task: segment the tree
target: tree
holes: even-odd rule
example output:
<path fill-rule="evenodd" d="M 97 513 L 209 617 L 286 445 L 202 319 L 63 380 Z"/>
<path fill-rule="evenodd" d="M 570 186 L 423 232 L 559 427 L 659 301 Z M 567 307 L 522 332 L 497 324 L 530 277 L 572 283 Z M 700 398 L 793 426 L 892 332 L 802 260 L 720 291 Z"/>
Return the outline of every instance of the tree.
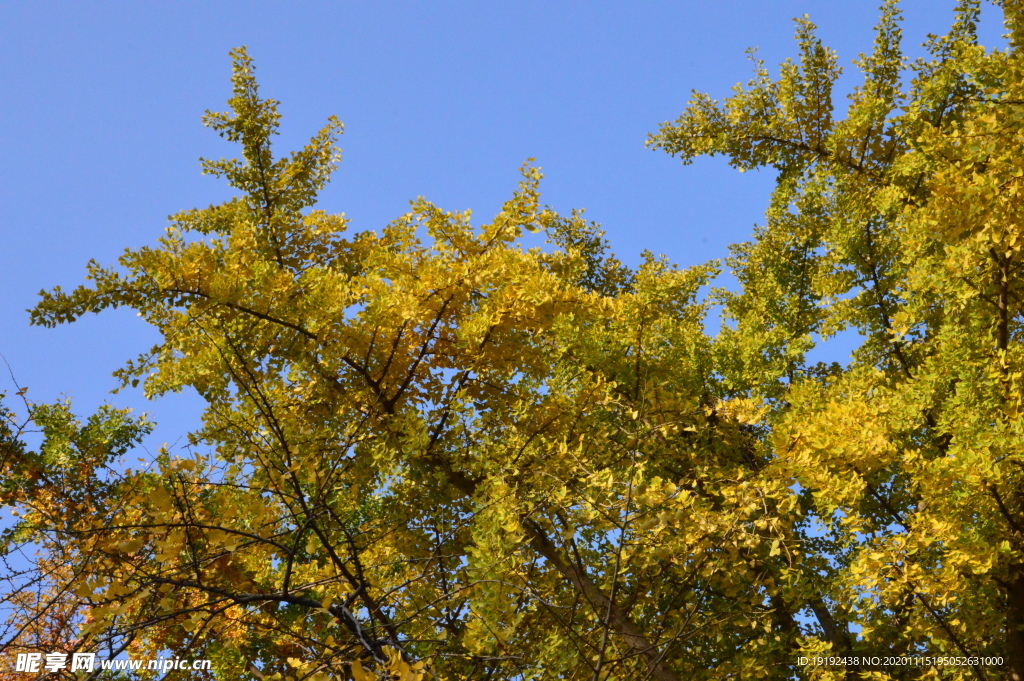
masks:
<path fill-rule="evenodd" d="M 125 386 L 142 382 L 148 396 L 193 387 L 209 405 L 184 457 L 163 452 L 151 467 L 133 471 L 118 461 L 145 426 L 111 410 L 79 426 L 66 406 L 37 407 L 31 415 L 52 434 L 38 456 L 14 441 L 4 472 L 24 490 L 3 498 L 24 510 L 15 534 L 64 567 L 45 583 L 82 616 L 65 636 L 68 646 L 210 658 L 215 678 L 658 679 L 991 677 L 993 665 L 793 668 L 801 654 L 1007 656 L 1012 676 L 1024 668 L 1020 475 L 1016 193 L 1020 75 L 1016 48 L 987 52 L 973 39 L 978 5 L 964 1 L 949 36 L 933 38 L 906 91 L 896 4 L 884 6 L 873 53 L 857 62 L 865 77 L 844 120 L 834 119 L 830 89 L 840 69 L 807 20 L 798 22 L 799 64 L 787 62 L 775 81 L 759 62 L 753 81 L 721 104 L 701 95 L 650 143 L 684 159 L 723 153 L 740 169 L 774 167 L 780 179 L 763 227 L 728 260 L 743 289 L 698 296 L 719 270 L 714 263 L 681 271 L 651 254 L 635 271 L 616 261 L 596 224 L 541 206 L 538 169 L 525 164 L 520 186 L 493 221 L 474 229 L 468 213 L 448 213 L 422 199 L 381 231 L 346 236 L 346 219 L 313 209 L 338 157 L 334 118 L 301 151 L 275 159 L 276 101 L 261 99 L 246 51 L 235 50 L 231 112 L 206 114 L 205 123 L 242 148 L 242 160 L 203 161 L 204 171 L 225 178 L 241 195 L 218 206 L 178 213 L 157 247 L 126 251 L 118 269 L 89 264 L 87 287 L 44 292 L 32 321 L 49 326 L 112 307 L 129 306 L 160 331 L 162 342 L 118 372 Z M 864 342 L 848 367 L 805 362 L 814 338 L 846 329 L 859 331 Z M 704 333 L 704 318 L 713 304 L 723 304 L 727 321 L 717 338 Z M 522 249 L 521 231 L 545 231 L 549 249 Z M 23 646 L 30 629 L 14 621 L 13 642 Z M 1020 12 L 1005 7 L 1012 32 Z M 24 606 L 31 619 L 45 603 Z"/>
<path fill-rule="evenodd" d="M 62 524 L 26 519 L 49 536 L 74 536 L 91 560 L 76 570 L 73 589 L 89 604 L 87 634 L 152 652 L 166 649 L 211 657 L 225 674 L 271 674 L 359 676 L 363 668 L 454 678 L 684 678 L 710 669 L 763 667 L 792 642 L 793 619 L 773 606 L 793 550 L 783 544 L 795 498 L 776 481 L 750 482 L 757 465 L 752 405 L 722 404 L 711 371 L 710 341 L 701 330 L 704 307 L 693 299 L 714 268 L 675 269 L 653 257 L 633 273 L 606 254 L 599 232 L 576 214 L 563 219 L 538 204 L 539 171 L 525 166 L 523 183 L 493 222 L 475 231 L 467 214 L 449 214 L 422 200 L 382 232 L 342 237 L 345 219 L 309 210 L 337 157 L 332 142 L 341 127 L 333 120 L 303 150 L 277 161 L 269 150 L 277 121 L 276 102 L 259 98 L 248 55 L 236 50 L 232 113 L 207 115 L 206 122 L 243 148 L 243 161 L 204 161 L 204 170 L 224 177 L 244 195 L 215 208 L 180 212 L 158 247 L 126 252 L 120 272 L 90 264 L 91 287 L 45 293 L 33 319 L 50 325 L 111 306 L 131 305 L 163 334 L 164 342 L 120 373 L 126 385 L 144 379 L 149 395 L 192 386 L 209 402 L 193 460 L 161 456 L 156 470 L 124 472 L 111 493 L 118 515 L 73 515 Z M 525 251 L 514 242 L 523 229 L 548 231 L 552 252 Z M 188 230 L 207 238 L 186 241 Z"/>
<path fill-rule="evenodd" d="M 735 249 L 732 263 L 743 285 L 742 294 L 721 294 L 735 326 L 722 341 L 735 361 L 732 382 L 772 402 L 773 464 L 790 472 L 801 487 L 805 512 L 822 526 L 821 537 L 807 535 L 817 548 L 826 614 L 809 601 L 833 652 L 942 653 L 966 658 L 1006 655 L 1010 679 L 1024 678 L 1024 598 L 1021 545 L 1020 296 L 1019 211 L 1021 73 L 1019 4 L 1002 3 L 1011 42 L 1008 50 L 987 52 L 976 42 L 977 2 L 963 1 L 950 35 L 929 40 L 929 57 L 913 63 L 910 88 L 901 87 L 903 68 L 896 3 L 885 5 L 873 53 L 857 62 L 866 80 L 854 93 L 845 119 L 835 119 L 830 93 L 838 71 L 834 56 L 815 39 L 809 22 L 800 25 L 801 63 L 784 65 L 782 78 L 773 82 L 760 66 L 755 81 L 721 104 L 697 96 L 679 121 L 665 125 L 650 143 L 686 160 L 705 153 L 727 155 L 737 168 L 773 167 L 779 175 L 767 223 L 754 242 Z M 843 329 L 853 329 L 864 339 L 848 367 L 808 367 L 801 361 L 811 334 L 831 335 Z M 978 664 L 943 673 L 989 679 L 999 672 Z M 865 670 L 849 666 L 847 679 Z M 851 636 L 853 623 L 862 628 L 855 641 Z"/>
<path fill-rule="evenodd" d="M 67 655 L 96 648 L 82 630 L 82 609 L 88 605 L 74 590 L 95 558 L 87 547 L 78 544 L 73 533 L 61 531 L 83 516 L 96 523 L 113 518 L 117 512 L 116 486 L 107 476 L 109 464 L 132 449 L 151 427 L 145 419 L 130 419 L 128 411 L 104 407 L 83 424 L 73 418 L 68 404 L 38 405 L 29 402 L 23 389 L 18 391 L 30 418 L 21 418 L 0 403 L 0 505 L 11 507 L 23 517 L 0 533 L 0 553 L 5 571 L 2 581 L 3 650 L 11 655 L 61 653 Z M 32 425 L 43 435 L 39 451 L 31 451 L 22 440 Z M 108 639 L 105 652 L 114 657 L 123 642 Z M 2 669 L 0 680 L 24 678 L 23 674 Z M 116 676 L 101 676 L 112 681 Z"/>

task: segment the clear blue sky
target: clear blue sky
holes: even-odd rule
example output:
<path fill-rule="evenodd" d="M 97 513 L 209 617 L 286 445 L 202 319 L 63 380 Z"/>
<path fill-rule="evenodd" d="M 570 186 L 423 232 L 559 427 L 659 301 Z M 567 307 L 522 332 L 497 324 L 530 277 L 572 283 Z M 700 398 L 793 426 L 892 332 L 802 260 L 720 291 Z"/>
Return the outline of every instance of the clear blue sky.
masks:
<path fill-rule="evenodd" d="M 104 401 L 148 411 L 161 425 L 148 446 L 172 441 L 197 424 L 198 399 L 183 394 L 147 404 L 138 391 L 109 396 L 112 371 L 156 342 L 155 333 L 126 310 L 52 330 L 29 327 L 27 313 L 41 288 L 81 284 L 88 259 L 112 264 L 124 247 L 153 243 L 173 211 L 220 202 L 229 196 L 226 185 L 198 173 L 197 157 L 233 155 L 234 150 L 199 123 L 204 109 L 222 110 L 229 93 L 229 48 L 248 45 L 265 95 L 282 101 L 281 153 L 299 146 L 334 113 L 345 122 L 342 165 L 322 198 L 322 209 L 349 214 L 355 230 L 380 228 L 421 194 L 448 210 L 470 209 L 483 222 L 514 189 L 522 161 L 533 156 L 545 172 L 544 200 L 561 212 L 579 206 L 604 226 L 617 254 L 631 264 L 647 248 L 686 266 L 726 255 L 727 244 L 747 239 L 765 207 L 773 178 L 767 173 L 738 175 L 717 158 L 684 168 L 665 154 L 644 149 L 645 136 L 681 112 L 693 88 L 720 97 L 751 74 L 744 50 L 755 45 L 770 66 L 795 53 L 792 18 L 808 13 L 844 65 L 871 47 L 877 3 L 864 0 L 681 0 L 674 2 L 343 2 L 7 2 L 0 5 L 0 229 L 0 349 L 37 402 L 70 394 L 83 415 Z M 948 0 L 905 1 L 904 43 L 913 55 L 927 32 L 946 32 L 953 3 Z M 985 45 L 998 42 L 1001 29 L 989 7 Z M 849 67 L 841 85 L 853 86 L 855 69 Z"/>

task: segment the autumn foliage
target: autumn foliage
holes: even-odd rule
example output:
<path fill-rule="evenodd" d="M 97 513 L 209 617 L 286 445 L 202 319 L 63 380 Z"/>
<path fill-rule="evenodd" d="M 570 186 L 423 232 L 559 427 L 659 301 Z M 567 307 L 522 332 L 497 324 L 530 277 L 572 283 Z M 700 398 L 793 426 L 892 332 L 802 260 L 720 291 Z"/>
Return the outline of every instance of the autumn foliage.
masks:
<path fill-rule="evenodd" d="M 762 226 L 724 262 L 741 285 L 735 290 L 711 289 L 720 262 L 682 270 L 651 254 L 634 270 L 615 259 L 596 224 L 542 206 L 537 167 L 524 164 L 521 183 L 493 220 L 481 226 L 421 199 L 379 232 L 348 233 L 345 218 L 314 209 L 337 159 L 341 124 L 333 119 L 297 153 L 273 156 L 278 103 L 260 97 L 248 53 L 235 49 L 229 113 L 206 113 L 205 123 L 241 148 L 240 160 L 203 161 L 203 171 L 224 178 L 239 195 L 221 205 L 178 212 L 156 246 L 126 251 L 116 268 L 90 263 L 85 287 L 44 292 L 31 320 L 47 327 L 110 308 L 128 306 L 159 331 L 162 341 L 117 372 L 125 385 L 143 385 L 148 396 L 193 388 L 208 405 L 188 448 L 132 469 L 127 456 L 149 425 L 111 408 L 78 422 L 67 404 L 27 406 L 45 441 L 36 452 L 24 445 L 13 410 L 0 431 L 0 501 L 21 514 L 4 536 L 4 653 L 52 649 L 209 658 L 215 668 L 189 678 L 350 680 L 579 680 L 1024 678 L 1024 275 L 1024 70 L 1022 9 L 1004 1 L 1009 48 L 986 49 L 976 43 L 977 2 L 962 1 L 949 34 L 928 39 L 927 56 L 910 64 L 901 51 L 898 5 L 884 5 L 872 51 L 855 62 L 864 80 L 837 113 L 831 89 L 841 69 L 808 20 L 797 21 L 798 59 L 783 64 L 777 78 L 756 61 L 754 78 L 721 103 L 699 94 L 648 143 L 683 160 L 720 154 L 739 170 L 770 168 L 779 178 Z M 860 345 L 847 365 L 808 362 L 814 344 L 845 331 L 859 333 Z M 872 656 L 957 656 L 962 665 L 878 666 L 857 661 Z M 845 656 L 847 664 L 800 667 L 798 657 Z M 547 249 L 524 249 L 523 230 L 547 235 Z M 704 329 L 712 308 L 724 311 L 719 333 Z"/>

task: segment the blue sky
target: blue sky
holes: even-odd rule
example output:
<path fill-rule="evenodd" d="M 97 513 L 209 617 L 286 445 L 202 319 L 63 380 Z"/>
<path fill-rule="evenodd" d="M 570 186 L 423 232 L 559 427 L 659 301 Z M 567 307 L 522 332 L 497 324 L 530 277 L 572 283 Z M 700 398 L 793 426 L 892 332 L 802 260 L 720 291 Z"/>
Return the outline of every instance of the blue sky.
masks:
<path fill-rule="evenodd" d="M 169 213 L 222 201 L 230 195 L 225 184 L 199 174 L 197 158 L 234 155 L 235 151 L 199 122 L 204 109 L 222 110 L 230 90 L 228 49 L 247 44 L 265 95 L 282 101 L 281 154 L 302 145 L 332 113 L 344 120 L 343 161 L 319 207 L 350 216 L 354 230 L 377 229 L 406 210 L 409 200 L 422 195 L 448 210 L 472 209 L 479 222 L 488 219 L 516 186 L 519 166 L 530 156 L 544 169 L 543 199 L 561 213 L 585 207 L 589 218 L 602 224 L 616 253 L 631 265 L 645 249 L 687 266 L 726 255 L 728 244 L 746 239 L 763 212 L 773 179 L 769 173 L 736 174 L 719 158 L 687 166 L 643 146 L 647 135 L 680 113 L 694 88 L 720 98 L 752 72 L 743 51 L 755 45 L 769 66 L 795 54 L 792 17 L 808 14 L 847 69 L 841 88 L 857 83 L 851 60 L 871 46 L 878 5 L 868 0 L 681 0 L 674 2 L 135 2 L 11 2 L 0 4 L 0 158 L 5 169 L 0 187 L 0 278 L 0 349 L 34 401 L 70 395 L 83 415 L 105 401 L 149 412 L 160 425 L 148 444 L 152 450 L 196 426 L 200 405 L 192 395 L 171 396 L 148 404 L 137 390 L 111 396 L 112 371 L 156 342 L 156 334 L 128 311 L 113 312 L 53 330 L 28 327 L 28 313 L 40 289 L 81 284 L 88 259 L 112 264 L 123 249 L 151 243 L 162 234 Z M 946 0 L 905 0 L 904 42 L 912 56 L 927 32 L 946 32 L 953 3 Z M 998 16 L 986 7 L 985 45 L 999 43 Z"/>

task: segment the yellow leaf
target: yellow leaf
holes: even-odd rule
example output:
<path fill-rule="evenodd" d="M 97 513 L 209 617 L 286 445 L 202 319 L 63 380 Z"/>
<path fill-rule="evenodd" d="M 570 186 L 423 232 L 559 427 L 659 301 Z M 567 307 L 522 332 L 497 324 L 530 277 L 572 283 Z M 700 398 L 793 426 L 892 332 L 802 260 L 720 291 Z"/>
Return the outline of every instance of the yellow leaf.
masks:
<path fill-rule="evenodd" d="M 367 673 L 359 662 L 352 662 L 350 666 L 351 671 L 354 681 L 372 681 L 371 676 Z"/>

